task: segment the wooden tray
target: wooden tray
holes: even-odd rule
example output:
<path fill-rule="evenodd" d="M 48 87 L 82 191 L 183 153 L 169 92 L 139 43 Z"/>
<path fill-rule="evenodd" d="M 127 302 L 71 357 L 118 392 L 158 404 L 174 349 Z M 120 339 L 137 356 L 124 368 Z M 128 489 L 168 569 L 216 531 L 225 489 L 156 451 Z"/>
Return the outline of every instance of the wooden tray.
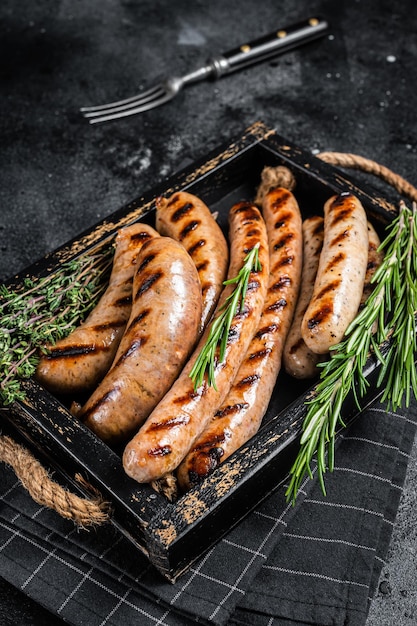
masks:
<path fill-rule="evenodd" d="M 139 485 L 124 474 L 120 457 L 70 414 L 66 407 L 33 380 L 24 381 L 26 399 L 0 411 L 37 452 L 81 491 L 80 484 L 73 479 L 78 472 L 110 502 L 113 508 L 112 522 L 141 550 L 164 577 L 173 581 L 272 491 L 282 485 L 297 451 L 300 429 L 306 410 L 304 401 L 311 390 L 312 382 L 305 383 L 294 380 L 281 372 L 262 427 L 256 436 L 227 460 L 201 485 L 172 503 L 147 485 Z M 212 210 L 218 212 L 221 226 L 226 227 L 228 210 L 236 200 L 253 199 L 264 165 L 285 165 L 291 169 L 297 180 L 295 193 L 304 217 L 322 212 L 323 205 L 329 196 L 344 191 L 350 191 L 359 197 L 374 225 L 382 229 L 393 215 L 386 206 L 335 169 L 290 143 L 259 122 L 245 131 L 242 136 L 170 179 L 166 184 L 150 191 L 117 211 L 91 229 L 39 261 L 8 282 L 12 286 L 19 286 L 27 275 L 35 277 L 57 272 L 64 261 L 99 250 L 108 244 L 118 228 L 142 220 L 152 224 L 154 219 L 154 199 L 159 195 L 172 193 L 177 190 L 186 190 L 202 198 Z M 344 409 L 345 419 L 352 419 L 358 414 L 353 402 L 346 401 Z M 376 394 L 375 387 L 371 385 L 370 399 Z M 370 364 L 370 377 L 375 365 Z"/>

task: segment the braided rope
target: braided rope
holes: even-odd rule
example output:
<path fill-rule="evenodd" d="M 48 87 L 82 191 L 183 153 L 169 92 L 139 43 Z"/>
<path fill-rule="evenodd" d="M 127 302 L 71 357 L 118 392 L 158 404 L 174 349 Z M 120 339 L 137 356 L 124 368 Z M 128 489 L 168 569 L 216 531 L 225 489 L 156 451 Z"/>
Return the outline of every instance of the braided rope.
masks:
<path fill-rule="evenodd" d="M 417 188 L 402 177 L 392 171 L 388 168 L 364 157 L 349 153 L 327 152 L 322 152 L 317 155 L 317 157 L 329 164 L 345 168 L 357 169 L 376 176 L 380 178 L 397 190 L 399 194 L 417 203 Z"/>
<path fill-rule="evenodd" d="M 24 487 L 38 504 L 53 509 L 64 518 L 72 520 L 79 526 L 84 527 L 102 524 L 109 520 L 109 505 L 99 496 L 92 499 L 86 499 L 70 492 L 54 481 L 42 465 L 31 453 L 28 449 L 14 441 L 10 437 L 3 435 L 0 438 L 0 460 L 11 466 Z"/>

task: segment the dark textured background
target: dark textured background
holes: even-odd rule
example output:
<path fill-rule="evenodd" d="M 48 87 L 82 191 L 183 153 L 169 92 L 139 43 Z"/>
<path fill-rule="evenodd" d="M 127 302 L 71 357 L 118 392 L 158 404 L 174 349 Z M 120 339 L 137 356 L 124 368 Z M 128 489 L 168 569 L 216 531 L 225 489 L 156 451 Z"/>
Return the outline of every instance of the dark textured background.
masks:
<path fill-rule="evenodd" d="M 196 159 L 260 119 L 308 151 L 332 150 L 357 153 L 382 163 L 417 184 L 417 6 L 414 0 L 393 3 L 387 0 L 267 1 L 242 0 L 238 2 L 211 1 L 81 0 L 1 0 L 0 11 L 0 280 L 18 271 Z M 332 22 L 331 36 L 302 50 L 220 80 L 191 86 L 169 105 L 139 116 L 100 126 L 89 126 L 78 113 L 78 107 L 128 96 L 162 75 L 189 71 L 214 54 L 315 13 L 326 17 Z M 369 626 L 411 625 L 417 623 L 417 597 L 415 579 L 417 556 L 417 453 L 414 449 L 389 555 L 369 617 Z M 7 584 L 0 583 L 0 625 L 36 626 L 59 623 Z"/>

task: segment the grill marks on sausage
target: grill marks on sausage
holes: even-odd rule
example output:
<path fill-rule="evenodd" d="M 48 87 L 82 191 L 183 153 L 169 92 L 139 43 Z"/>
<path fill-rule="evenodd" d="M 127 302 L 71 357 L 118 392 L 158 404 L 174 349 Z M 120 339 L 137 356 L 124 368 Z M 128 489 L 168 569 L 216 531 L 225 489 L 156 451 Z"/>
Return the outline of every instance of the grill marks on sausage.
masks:
<path fill-rule="evenodd" d="M 346 229 L 338 235 L 338 236 L 331 240 L 330 245 L 331 246 L 333 247 L 337 246 L 341 246 L 350 235 L 350 229 Z"/>
<path fill-rule="evenodd" d="M 130 332 L 133 328 L 139 324 L 149 315 L 150 311 L 149 309 L 145 309 L 139 313 L 130 323 L 127 329 L 126 328 L 126 332 Z"/>
<path fill-rule="evenodd" d="M 195 208 L 192 202 L 187 202 L 180 205 L 171 215 L 170 219 L 173 224 L 180 222 L 190 214 Z M 187 222 L 185 222 L 183 227 L 180 231 L 178 235 L 179 240 L 182 241 L 191 233 L 195 231 L 200 225 L 202 221 L 195 219 L 191 219 Z M 179 195 L 174 195 L 169 201 L 167 206 L 175 205 L 179 199 Z M 202 245 L 205 245 L 206 241 L 202 240 L 193 245 L 192 249 L 196 249 Z M 187 251 L 191 254 L 190 250 Z"/>
<path fill-rule="evenodd" d="M 292 282 L 290 277 L 287 275 L 281 275 L 278 280 L 269 287 L 269 291 L 278 291 L 291 287 Z M 278 263 L 273 269 L 273 273 L 275 269 L 280 267 L 280 263 Z"/>
<path fill-rule="evenodd" d="M 214 416 L 215 419 L 220 419 L 235 414 L 239 414 L 243 410 L 248 408 L 249 404 L 246 402 L 241 402 L 225 406 L 217 411 Z M 206 442 L 200 446 L 196 446 L 195 449 L 202 448 L 206 445 Z M 224 439 L 222 436 L 222 442 Z"/>
<path fill-rule="evenodd" d="M 216 460 L 223 455 L 223 451 L 218 446 L 226 441 L 226 437 L 224 433 L 220 433 L 213 436 L 209 439 L 195 446 L 194 450 L 199 452 L 203 452 L 206 450 L 207 455 L 210 456 L 214 455 L 216 458 Z M 214 418 L 220 417 L 217 413 Z"/>
<path fill-rule="evenodd" d="M 286 266 L 291 265 L 294 261 L 294 256 L 290 252 L 293 246 L 295 239 L 295 233 L 291 230 L 285 230 L 291 222 L 292 218 L 292 213 L 287 209 L 283 208 L 289 201 L 292 195 L 287 189 L 279 188 L 272 193 L 276 196 L 272 202 L 273 211 L 279 211 L 279 219 L 274 223 L 274 228 L 277 232 L 278 237 L 272 245 L 272 250 L 277 253 L 282 249 L 283 255 L 271 270 L 271 273 L 277 273 Z M 291 282 L 289 276 L 282 276 L 278 282 L 271 289 L 278 289 L 291 286 Z M 283 254 L 288 247 L 288 255 Z M 280 233 L 281 230 L 285 232 Z"/>
<path fill-rule="evenodd" d="M 197 229 L 200 224 L 200 220 L 192 220 L 180 231 L 179 236 L 179 240 L 182 241 L 187 237 L 187 235 Z"/>
<path fill-rule="evenodd" d="M 131 242 L 135 242 L 139 241 L 145 242 L 153 238 L 151 234 L 149 232 L 143 231 L 141 232 L 135 233 L 131 235 L 130 240 Z"/>
<path fill-rule="evenodd" d="M 342 252 L 340 252 L 332 258 L 331 259 L 327 265 L 325 269 L 326 273 L 329 272 L 334 272 L 338 265 L 344 261 L 345 261 L 346 257 L 346 253 Z"/>
<path fill-rule="evenodd" d="M 333 306 L 330 294 L 334 293 L 339 287 L 341 283 L 340 275 L 324 286 L 314 298 L 316 302 L 321 302 L 320 307 L 307 322 L 308 329 L 312 330 L 328 322 L 333 314 Z M 333 227 L 342 221 L 349 218 L 355 208 L 354 202 L 350 203 L 348 195 L 341 195 L 334 200 L 331 206 L 333 212 L 331 224 Z M 333 273 L 337 275 L 337 267 L 344 262 L 346 258 L 346 252 L 340 251 L 331 258 L 325 269 L 325 273 Z M 351 235 L 351 231 L 348 227 L 330 241 L 330 247 L 337 247 L 342 246 Z M 323 228 L 323 223 L 316 225 L 319 233 Z M 328 294 L 329 298 L 325 299 Z"/>
<path fill-rule="evenodd" d="M 288 211 L 283 210 L 280 215 L 280 217 L 276 223 L 275 221 L 274 228 L 276 230 L 278 230 L 286 226 L 291 219 L 291 213 Z"/>
<path fill-rule="evenodd" d="M 148 429 L 149 433 L 160 433 L 164 431 L 170 432 L 169 431 L 177 427 L 186 425 L 189 421 L 189 417 L 183 414 L 177 416 L 173 416 L 163 421 L 150 423 Z M 172 453 L 172 448 L 170 445 L 161 443 L 161 445 L 154 446 L 146 451 L 146 454 L 150 457 L 161 457 L 166 456 Z"/>
<path fill-rule="evenodd" d="M 248 376 L 234 383 L 234 388 L 242 390 L 246 390 L 251 388 L 255 386 L 258 382 L 260 379 L 260 375 L 255 373 L 253 374 Z"/>
<path fill-rule="evenodd" d="M 251 362 L 256 363 L 256 361 L 260 361 L 264 359 L 267 356 L 272 353 L 272 348 L 266 348 L 265 346 L 265 348 L 257 350 L 258 351 L 253 352 L 248 356 L 248 360 Z"/>
<path fill-rule="evenodd" d="M 282 310 L 286 307 L 288 303 L 286 299 L 282 298 L 269 305 L 266 310 L 271 312 L 273 311 L 277 311 L 275 312 Z"/>
<path fill-rule="evenodd" d="M 137 291 L 135 295 L 135 302 L 146 292 L 150 289 L 154 287 L 157 282 L 161 280 L 164 276 L 163 272 L 155 272 L 145 279 L 139 286 Z"/>
<path fill-rule="evenodd" d="M 85 411 L 80 414 L 80 418 L 83 422 L 86 421 L 89 416 L 96 411 L 99 407 L 103 405 L 113 398 L 113 397 L 118 395 L 120 391 L 120 387 L 116 384 L 114 387 L 102 396 L 93 404 Z"/>
<path fill-rule="evenodd" d="M 163 421 L 159 422 L 154 422 L 149 425 L 149 432 L 159 432 L 163 430 L 172 430 L 170 429 L 189 423 L 189 417 L 183 414 L 181 415 L 175 415 Z"/>
<path fill-rule="evenodd" d="M 277 323 L 273 323 L 263 327 L 259 328 L 254 336 L 254 339 L 261 339 L 266 336 L 270 335 L 277 332 L 279 330 L 279 326 Z"/>
<path fill-rule="evenodd" d="M 291 197 L 291 193 L 283 187 L 279 187 L 271 191 L 274 197 L 272 201 L 272 207 L 274 212 L 279 210 L 288 203 Z"/>
<path fill-rule="evenodd" d="M 108 330 L 111 329 L 120 328 L 124 326 L 125 325 L 125 321 L 120 319 L 119 320 L 109 321 L 101 324 L 97 324 L 90 327 L 92 332 L 97 333 L 103 332 Z"/>
<path fill-rule="evenodd" d="M 317 295 L 317 300 L 321 300 L 325 296 L 330 293 L 331 293 L 336 289 L 339 287 L 341 280 L 339 279 L 335 279 L 323 287 L 319 293 Z"/>
<path fill-rule="evenodd" d="M 154 260 L 156 255 L 154 254 L 148 254 L 142 261 L 137 269 L 137 273 L 141 273 L 149 264 L 150 263 Z"/>
<path fill-rule="evenodd" d="M 75 343 L 70 345 L 59 347 L 52 347 L 44 357 L 50 360 L 69 359 L 86 356 L 93 353 L 103 353 L 110 350 L 110 346 L 106 344 L 101 344 L 94 342 L 90 344 Z M 125 324 L 125 320 L 121 319 L 117 319 L 108 321 L 104 323 L 91 326 L 92 333 L 101 333 L 113 329 L 122 328 Z M 130 307 L 132 300 L 131 294 L 117 299 L 110 305 L 116 308 Z M 132 282 L 131 280 L 125 282 Z"/>
<path fill-rule="evenodd" d="M 204 394 L 206 390 L 206 386 L 203 386 L 199 391 L 198 393 L 193 390 L 191 390 L 183 395 L 181 396 L 175 397 L 173 400 L 173 404 L 180 406 L 184 403 L 186 403 L 195 399 L 199 396 Z"/>
<path fill-rule="evenodd" d="M 273 250 L 277 251 L 282 248 L 290 244 L 293 240 L 295 236 L 293 232 L 286 232 L 273 246 Z"/>
<path fill-rule="evenodd" d="M 136 340 L 132 342 L 127 350 L 123 354 L 119 355 L 118 359 L 112 366 L 112 370 L 115 370 L 122 365 L 125 361 L 131 357 L 135 357 L 137 350 L 147 343 L 147 337 L 141 337 Z"/>
<path fill-rule="evenodd" d="M 178 222 L 194 208 L 192 203 L 187 202 L 179 207 L 175 210 L 171 217 L 171 221 L 174 223 Z M 178 200 L 178 196 L 174 196 L 172 200 L 168 202 L 168 206 L 170 206 Z"/>
<path fill-rule="evenodd" d="M 188 254 L 192 257 L 199 250 L 207 243 L 205 239 L 201 239 L 187 249 Z M 203 267 L 197 266 L 198 271 L 200 271 L 206 268 L 208 264 L 208 261 L 205 261 L 205 263 Z M 202 265 L 204 264 L 199 264 Z"/>
<path fill-rule="evenodd" d="M 198 272 L 200 273 L 205 271 L 209 265 L 209 261 L 207 259 L 197 264 L 196 267 Z M 209 283 L 205 286 L 206 289 L 213 284 Z"/>
<path fill-rule="evenodd" d="M 333 312 L 333 306 L 329 303 L 324 303 L 314 316 L 313 316 L 308 320 L 307 325 L 310 330 L 315 328 L 322 324 L 326 323 L 327 320 L 332 316 Z"/>
<path fill-rule="evenodd" d="M 321 303 L 319 309 L 316 310 L 313 316 L 308 319 L 307 325 L 310 330 L 314 329 L 321 325 L 326 324 L 333 314 L 333 301 L 330 295 L 336 290 L 337 290 L 341 282 L 341 279 L 335 279 L 323 287 L 321 291 L 317 294 L 316 301 Z M 326 299 L 326 295 L 330 296 Z"/>
<path fill-rule="evenodd" d="M 117 308 L 121 308 L 130 306 L 132 303 L 132 298 L 131 294 L 130 294 L 123 297 L 116 299 L 111 305 Z"/>
<path fill-rule="evenodd" d="M 332 212 L 332 217 L 330 223 L 330 227 L 335 227 L 340 222 L 349 219 L 355 211 L 355 203 L 354 199 L 352 195 L 347 193 L 348 194 L 341 194 L 334 199 L 331 205 L 330 209 Z"/>
<path fill-rule="evenodd" d="M 244 213 L 245 215 L 243 219 L 242 224 L 244 226 L 251 222 L 259 222 L 262 218 L 258 212 L 252 204 L 253 203 L 243 201 L 236 206 L 234 213 L 237 214 Z"/>
<path fill-rule="evenodd" d="M 94 353 L 105 352 L 109 350 L 111 346 L 100 345 L 93 343 L 85 345 L 81 344 L 73 344 L 69 346 L 60 348 L 62 347 L 50 348 L 48 353 L 44 355 L 44 358 L 51 360 L 65 359 L 69 359 L 86 356 L 89 354 Z"/>

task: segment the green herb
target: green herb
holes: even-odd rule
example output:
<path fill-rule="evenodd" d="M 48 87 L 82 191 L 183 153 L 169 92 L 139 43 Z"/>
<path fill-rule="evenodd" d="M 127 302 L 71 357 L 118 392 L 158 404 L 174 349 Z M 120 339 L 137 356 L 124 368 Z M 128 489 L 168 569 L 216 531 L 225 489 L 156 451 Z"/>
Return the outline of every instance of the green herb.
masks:
<path fill-rule="evenodd" d="M 39 351 L 44 344 L 51 343 L 69 334 L 87 315 L 94 306 L 104 290 L 112 260 L 108 252 L 87 256 L 63 264 L 57 273 L 38 279 L 26 278 L 17 291 L 0 284 L 0 402 L 4 405 L 9 405 L 17 399 L 25 399 L 19 382 L 34 375 L 39 358 Z"/>
<path fill-rule="evenodd" d="M 312 477 L 311 463 L 315 454 L 317 458 L 317 471 L 322 490 L 325 495 L 324 473 L 334 469 L 334 444 L 337 425 L 345 426 L 340 412 L 346 396 L 352 391 L 358 408 L 369 384 L 364 374 L 365 365 L 372 352 L 382 364 L 376 386 L 386 385 L 381 400 L 394 410 L 401 405 L 404 397 L 408 407 L 411 390 L 417 395 L 415 315 L 417 311 L 417 211 L 415 203 L 411 210 L 401 201 L 398 216 L 388 227 L 388 233 L 380 248 L 385 250 L 385 258 L 373 277 L 375 286 L 361 311 L 348 327 L 342 342 L 332 348 L 330 359 L 321 365 L 323 369 L 312 399 L 308 401 L 308 409 L 303 425 L 299 452 L 290 471 L 291 480 L 286 493 L 287 499 L 295 501 L 301 482 L 306 474 Z M 382 344 L 388 344 L 388 350 L 382 354 Z"/>
<path fill-rule="evenodd" d="M 259 243 L 244 257 L 244 262 L 237 276 L 225 281 L 223 285 L 235 284 L 236 286 L 232 292 L 227 298 L 219 311 L 219 315 L 212 322 L 207 339 L 189 375 L 193 381 L 195 390 L 200 387 L 203 382 L 205 374 L 207 374 L 208 385 L 213 387 L 217 390 L 215 379 L 216 351 L 219 345 L 219 352 L 218 363 L 223 362 L 225 355 L 229 333 L 233 319 L 239 309 L 242 310 L 247 291 L 250 274 L 255 271 L 261 271 L 261 265 L 259 259 Z"/>

